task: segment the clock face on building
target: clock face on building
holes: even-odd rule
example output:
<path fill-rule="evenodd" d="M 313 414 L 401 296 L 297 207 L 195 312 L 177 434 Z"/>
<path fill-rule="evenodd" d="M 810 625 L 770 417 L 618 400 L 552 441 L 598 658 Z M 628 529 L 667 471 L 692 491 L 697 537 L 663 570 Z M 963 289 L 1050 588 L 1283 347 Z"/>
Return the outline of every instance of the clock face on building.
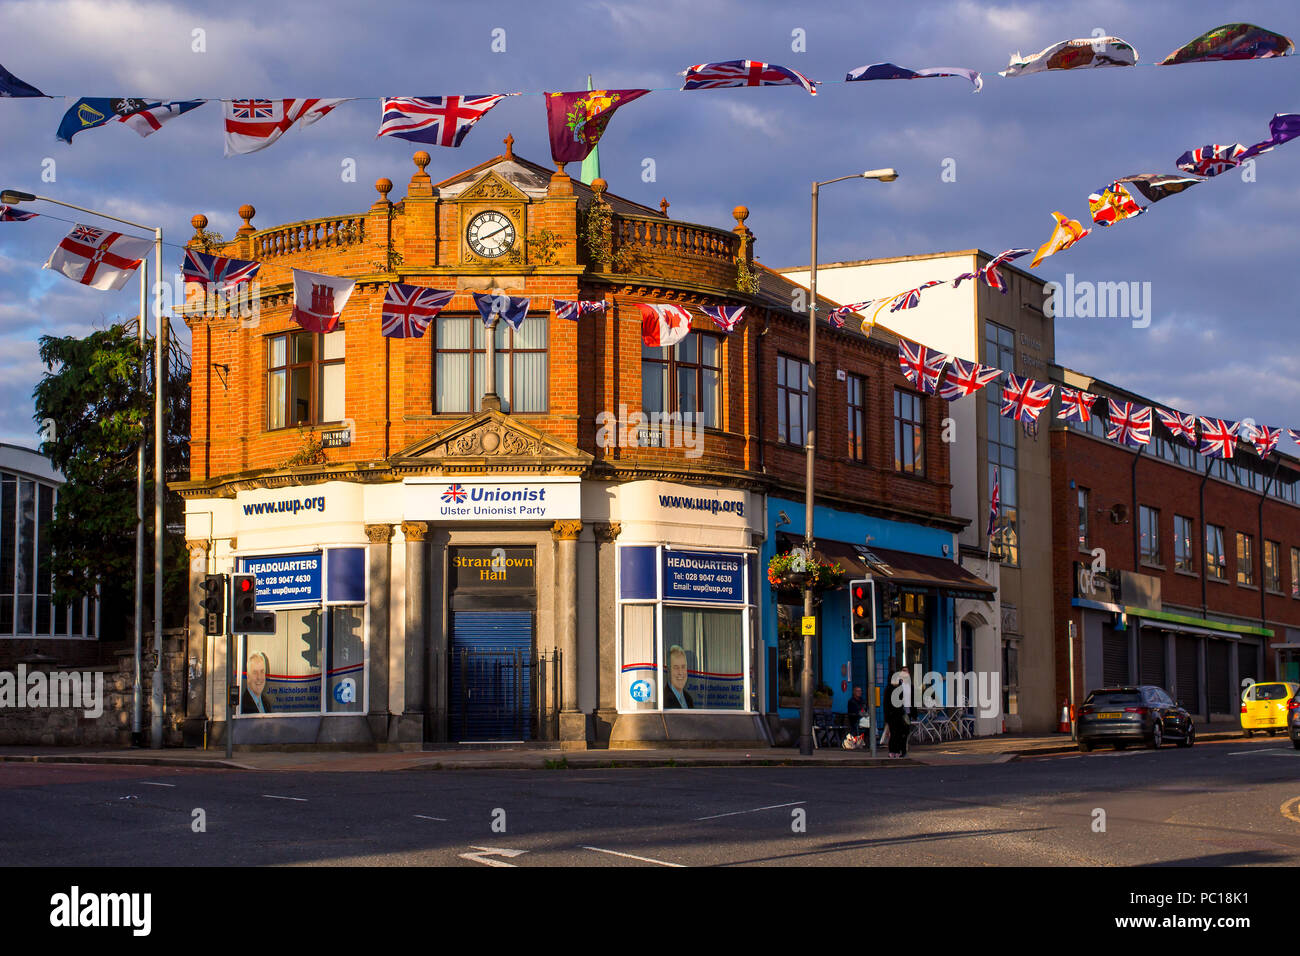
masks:
<path fill-rule="evenodd" d="M 474 253 L 485 258 L 495 258 L 504 255 L 514 246 L 516 235 L 514 224 L 503 213 L 489 210 L 478 214 L 470 220 L 466 233 L 467 242 Z"/>

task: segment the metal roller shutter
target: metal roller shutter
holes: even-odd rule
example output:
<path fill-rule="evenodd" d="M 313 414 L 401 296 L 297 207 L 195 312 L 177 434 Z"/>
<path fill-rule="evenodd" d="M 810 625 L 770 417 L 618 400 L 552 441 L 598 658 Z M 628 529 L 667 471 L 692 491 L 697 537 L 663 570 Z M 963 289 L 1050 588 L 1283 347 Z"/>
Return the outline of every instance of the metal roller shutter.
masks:
<path fill-rule="evenodd" d="M 1232 713 L 1233 696 L 1231 692 L 1230 655 L 1231 648 L 1228 642 L 1222 640 L 1210 639 L 1207 646 L 1207 685 L 1210 712 L 1216 714 Z"/>
<path fill-rule="evenodd" d="M 1242 641 L 1238 646 L 1238 674 L 1239 682 L 1249 679 L 1257 681 L 1261 679 L 1258 669 L 1258 650 L 1256 644 Z"/>
<path fill-rule="evenodd" d="M 1164 633 L 1156 630 L 1145 629 L 1140 632 L 1139 645 L 1139 683 L 1152 685 L 1166 689 L 1165 649 Z"/>
<path fill-rule="evenodd" d="M 512 612 L 455 610 L 451 612 L 450 667 L 450 698 L 451 734 L 459 741 L 528 740 L 533 736 L 533 684 L 536 671 L 533 648 L 533 615 L 532 611 Z"/>
<path fill-rule="evenodd" d="M 1124 632 L 1115 632 L 1108 629 L 1103 632 L 1102 662 L 1103 678 L 1104 684 L 1109 687 L 1123 686 L 1129 684 L 1128 635 Z"/>
<path fill-rule="evenodd" d="M 1196 636 L 1179 635 L 1176 639 L 1176 698 L 1189 711 L 1195 713 L 1201 710 L 1198 676 L 1198 660 L 1199 640 Z"/>

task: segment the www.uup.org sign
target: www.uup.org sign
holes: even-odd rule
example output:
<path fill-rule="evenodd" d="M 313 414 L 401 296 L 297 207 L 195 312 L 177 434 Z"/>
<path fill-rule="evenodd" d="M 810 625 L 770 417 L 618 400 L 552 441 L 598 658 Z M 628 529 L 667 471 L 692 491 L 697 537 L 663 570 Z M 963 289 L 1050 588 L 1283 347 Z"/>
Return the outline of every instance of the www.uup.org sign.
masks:
<path fill-rule="evenodd" d="M 504 478 L 483 480 L 429 479 L 408 479 L 405 485 L 405 517 L 409 520 L 464 521 L 500 521 L 577 519 L 581 515 L 580 483 L 578 479 L 534 479 L 512 476 Z"/>

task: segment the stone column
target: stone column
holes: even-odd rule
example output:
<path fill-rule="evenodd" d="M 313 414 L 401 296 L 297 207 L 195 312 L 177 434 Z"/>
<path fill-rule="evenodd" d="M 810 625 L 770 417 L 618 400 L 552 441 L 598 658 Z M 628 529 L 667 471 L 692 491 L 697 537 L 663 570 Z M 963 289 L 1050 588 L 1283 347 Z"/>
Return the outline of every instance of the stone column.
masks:
<path fill-rule="evenodd" d="M 367 597 L 369 612 L 369 667 L 368 671 L 369 719 L 372 734 L 377 741 L 387 741 L 389 730 L 389 661 L 390 651 L 389 628 L 389 610 L 391 563 L 390 552 L 394 526 L 390 524 L 370 524 L 364 529 L 369 541 L 369 575 Z"/>
<path fill-rule="evenodd" d="M 555 521 L 551 530 L 555 545 L 555 643 L 562 655 L 562 676 L 560 730 L 561 741 L 584 747 L 588 738 L 586 717 L 578 709 L 577 578 L 577 542 L 582 526 L 579 520 Z"/>
<path fill-rule="evenodd" d="M 202 735 L 202 720 L 208 712 L 207 701 L 209 681 L 207 658 L 207 641 L 199 597 L 199 584 L 208 571 L 208 558 L 209 544 L 208 540 L 186 540 L 186 546 L 190 557 L 189 572 L 188 645 L 186 650 L 188 683 L 185 710 L 187 736 L 195 730 Z"/>
<path fill-rule="evenodd" d="M 613 546 L 622 529 L 619 522 L 597 523 L 594 527 L 596 558 L 597 639 L 596 712 L 594 735 L 596 743 L 602 746 L 607 745 L 613 724 L 617 717 L 617 695 L 618 691 L 617 652 L 615 645 L 619 607 L 615 590 L 617 549 Z"/>
<path fill-rule="evenodd" d="M 425 720 L 428 704 L 428 691 L 426 677 L 426 657 L 428 645 L 428 627 L 429 545 L 426 539 L 428 528 L 427 522 L 402 522 L 402 530 L 406 540 L 405 625 L 405 699 L 403 710 L 401 741 L 414 741 L 425 740 Z"/>

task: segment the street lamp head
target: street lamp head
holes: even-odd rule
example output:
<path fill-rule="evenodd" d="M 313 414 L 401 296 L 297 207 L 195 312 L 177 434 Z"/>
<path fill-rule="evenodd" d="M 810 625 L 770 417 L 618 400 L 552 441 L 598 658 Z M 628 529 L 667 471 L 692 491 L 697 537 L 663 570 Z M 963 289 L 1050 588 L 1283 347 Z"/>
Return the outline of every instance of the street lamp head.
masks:
<path fill-rule="evenodd" d="M 874 169 L 865 171 L 861 174 L 862 178 L 875 179 L 885 182 L 891 182 L 897 180 L 899 176 L 898 172 L 893 168 L 885 168 L 881 169 Z"/>
<path fill-rule="evenodd" d="M 7 204 L 14 204 L 29 201 L 34 201 L 37 197 L 33 194 L 9 189 L 0 191 L 0 203 Z"/>

